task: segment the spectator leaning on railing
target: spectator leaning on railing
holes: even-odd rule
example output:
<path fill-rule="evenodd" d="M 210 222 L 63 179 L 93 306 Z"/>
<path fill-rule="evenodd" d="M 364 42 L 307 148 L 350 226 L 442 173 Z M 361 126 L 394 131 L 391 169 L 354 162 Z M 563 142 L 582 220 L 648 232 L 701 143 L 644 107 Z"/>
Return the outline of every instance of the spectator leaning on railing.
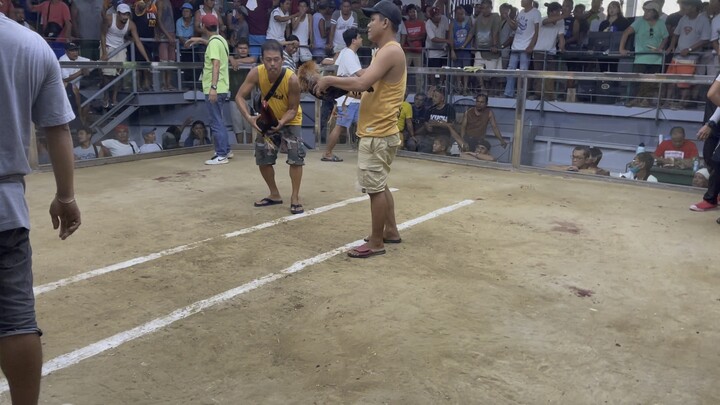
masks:
<path fill-rule="evenodd" d="M 636 50 L 633 67 L 633 72 L 646 74 L 661 73 L 663 60 L 663 52 L 667 43 L 669 34 L 664 23 L 659 19 L 660 7 L 656 1 L 648 1 L 643 4 L 643 16 L 635 18 L 633 24 L 624 31 L 621 39 L 619 51 L 622 56 L 629 53 L 626 49 L 628 37 L 634 34 L 634 49 Z M 637 98 L 631 100 L 625 105 L 634 106 L 649 107 L 657 91 L 657 84 L 646 82 L 640 83 L 639 91 L 635 91 L 637 84 L 631 81 L 629 95 L 637 94 Z"/>
<path fill-rule="evenodd" d="M 674 31 L 670 47 L 668 51 L 674 54 L 673 59 L 666 73 L 671 74 L 684 74 L 693 75 L 696 70 L 696 65 L 699 58 L 698 52 L 707 44 L 710 38 L 710 23 L 706 14 L 699 12 L 702 5 L 701 0 L 680 0 L 681 10 L 684 14 Z M 676 108 L 686 106 L 690 95 L 691 85 L 687 83 L 668 84 L 666 107 Z M 680 90 L 680 97 L 679 104 L 672 101 L 675 95 L 676 88 Z"/>
<path fill-rule="evenodd" d="M 60 0 L 46 0 L 41 3 L 31 7 L 32 12 L 40 13 L 41 20 L 40 21 L 41 27 L 40 34 L 44 37 L 49 37 L 54 27 L 60 27 L 60 31 L 55 40 L 62 42 L 67 38 L 70 38 L 72 34 L 72 25 L 70 9 L 67 4 Z M 2 0 L 9 2 L 11 0 Z"/>
<path fill-rule="evenodd" d="M 461 6 L 456 6 L 455 11 L 455 15 L 450 24 L 449 31 L 451 38 L 450 54 L 453 67 L 462 68 L 473 65 L 471 51 L 468 50 L 472 39 L 472 25 L 466 15 L 465 9 Z M 468 95 L 468 83 L 469 75 L 457 76 L 455 84 L 459 94 Z"/>
<path fill-rule="evenodd" d="M 427 33 L 426 34 L 425 22 L 421 21 L 418 17 L 417 7 L 413 4 L 409 4 L 406 8 L 408 18 L 400 28 L 401 38 L 401 44 L 405 50 L 406 62 L 408 67 L 424 67 L 422 52 Z M 416 92 L 424 90 L 424 75 L 415 75 Z"/>
<path fill-rule="evenodd" d="M 561 13 L 563 7 L 557 2 L 546 3 L 548 17 L 542 21 L 539 32 L 537 41 L 533 55 L 533 64 L 534 70 L 541 71 L 551 71 L 558 70 L 556 52 L 564 52 L 565 47 L 564 26 L 563 17 Z M 548 79 L 533 79 L 534 92 L 529 98 L 534 99 L 542 97 L 547 101 L 556 101 L 555 84 L 555 79 Z"/>
<path fill-rule="evenodd" d="M 516 20 L 510 22 L 512 28 L 516 30 L 515 36 L 512 47 L 508 70 L 514 70 L 519 68 L 521 70 L 528 70 L 530 63 L 530 58 L 534 50 L 538 37 L 540 24 L 542 19 L 539 10 L 532 8 L 532 0 L 521 0 L 521 6 L 524 8 L 519 12 Z M 510 98 L 515 97 L 515 89 L 516 79 L 513 77 L 508 77 L 506 87 L 504 92 L 504 96 Z"/>

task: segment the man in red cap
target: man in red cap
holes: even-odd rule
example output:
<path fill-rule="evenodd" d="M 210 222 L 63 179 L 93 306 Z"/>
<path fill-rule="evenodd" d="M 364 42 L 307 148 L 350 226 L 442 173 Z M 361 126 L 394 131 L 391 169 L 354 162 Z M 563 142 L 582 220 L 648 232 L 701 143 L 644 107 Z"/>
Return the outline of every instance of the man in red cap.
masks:
<path fill-rule="evenodd" d="M 232 156 L 229 143 L 229 138 L 223 115 L 223 105 L 229 95 L 229 76 L 228 65 L 229 51 L 228 42 L 218 33 L 219 22 L 215 14 L 205 14 L 202 18 L 202 24 L 203 36 L 208 38 L 202 77 L 203 92 L 206 97 L 206 104 L 210 120 L 209 124 L 212 130 L 215 147 L 215 155 L 204 163 L 207 165 L 213 165 L 226 164 Z M 195 43 L 202 43 L 206 41 L 202 38 L 192 38 L 186 43 L 188 47 Z"/>

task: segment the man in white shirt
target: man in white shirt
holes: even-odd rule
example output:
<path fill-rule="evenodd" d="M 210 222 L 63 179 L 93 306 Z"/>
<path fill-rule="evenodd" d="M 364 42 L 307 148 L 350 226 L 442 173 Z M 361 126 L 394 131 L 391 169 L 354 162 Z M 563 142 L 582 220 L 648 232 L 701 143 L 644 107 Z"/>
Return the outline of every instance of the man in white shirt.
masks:
<path fill-rule="evenodd" d="M 82 99 L 80 92 L 80 80 L 75 80 L 88 75 L 91 71 L 88 69 L 65 67 L 61 69 L 63 83 L 67 91 L 68 96 L 74 111 L 77 111 L 82 123 L 86 125 L 89 106 L 81 109 Z M 59 62 L 86 62 L 91 60 L 79 55 L 79 46 L 71 42 L 66 44 L 66 53 L 59 58 Z"/>
<path fill-rule="evenodd" d="M 156 127 L 151 129 L 145 130 L 142 132 L 144 143 L 139 149 L 139 153 L 148 153 L 159 152 L 163 150 L 162 146 L 156 143 Z"/>
<path fill-rule="evenodd" d="M 272 11 L 269 22 L 266 37 L 268 39 L 273 39 L 278 41 L 284 43 L 286 39 L 286 28 L 288 24 L 293 18 L 297 17 L 297 14 L 290 15 L 289 13 L 291 5 L 291 0 L 280 0 L 279 5 Z"/>
<path fill-rule="evenodd" d="M 539 28 L 542 18 L 540 12 L 534 8 L 532 0 L 521 0 L 521 5 L 523 9 L 519 11 L 517 18 L 513 21 L 509 22 L 511 28 L 515 30 L 515 34 L 508 66 L 508 70 L 526 70 L 529 68 L 530 58 L 533 52 L 538 38 Z M 504 93 L 504 97 L 513 98 L 515 95 L 515 91 L 516 77 L 508 77 Z"/>
<path fill-rule="evenodd" d="M 350 0 L 342 0 L 341 9 L 334 12 L 331 18 L 331 26 L 327 48 L 331 49 L 336 56 L 346 46 L 343 35 L 345 31 L 351 28 L 358 28 L 358 18 L 352 10 Z"/>
<path fill-rule="evenodd" d="M 326 150 L 321 160 L 331 162 L 342 162 L 343 159 L 333 154 L 333 150 L 337 143 L 341 133 L 349 128 L 353 123 L 357 123 L 359 112 L 360 99 L 355 97 L 357 94 L 348 93 L 348 95 L 336 99 L 337 105 L 336 110 L 337 114 L 336 125 L 328 136 Z M 350 28 L 343 33 L 343 37 L 346 47 L 340 51 L 335 63 L 338 67 L 336 76 L 340 77 L 361 76 L 364 71 L 361 66 L 357 52 L 362 45 L 362 38 L 356 28 Z"/>
<path fill-rule="evenodd" d="M 85 160 L 94 159 L 98 157 L 98 148 L 91 143 L 91 133 L 88 129 L 84 128 L 79 128 L 77 134 L 78 146 L 73 148 L 73 152 L 75 160 Z"/>
<path fill-rule="evenodd" d="M 426 22 L 426 45 L 428 62 L 427 67 L 438 68 L 447 65 L 447 48 L 452 45 L 452 40 L 448 38 L 449 24 L 437 7 L 433 7 L 429 13 L 429 18 Z M 429 75 L 429 84 L 434 85 L 436 84 L 434 75 Z"/>
<path fill-rule="evenodd" d="M 565 45 L 565 33 L 564 20 L 562 14 L 562 5 L 557 2 L 547 3 L 547 12 L 548 18 L 544 19 L 540 27 L 537 42 L 533 54 L 533 68 L 537 71 L 552 71 L 557 70 L 556 49 L 563 53 Z M 533 99 L 537 99 L 544 93 L 544 101 L 555 101 L 555 79 L 534 79 L 534 93 L 528 98 Z"/>
<path fill-rule="evenodd" d="M 137 145 L 134 141 L 129 140 L 129 129 L 127 125 L 122 124 L 115 127 L 115 139 L 108 139 L 98 142 L 95 146 L 100 146 L 102 149 L 101 157 L 109 157 L 133 155 L 139 153 L 139 149 Z"/>

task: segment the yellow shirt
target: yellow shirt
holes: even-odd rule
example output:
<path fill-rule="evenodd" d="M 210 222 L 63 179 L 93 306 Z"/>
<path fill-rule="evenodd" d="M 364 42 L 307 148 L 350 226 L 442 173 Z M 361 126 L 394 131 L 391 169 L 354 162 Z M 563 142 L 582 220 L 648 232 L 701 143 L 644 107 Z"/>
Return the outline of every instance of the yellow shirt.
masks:
<path fill-rule="evenodd" d="M 407 119 L 411 119 L 413 118 L 411 105 L 407 101 L 403 101 L 401 104 L 398 119 L 398 128 L 399 132 L 403 132 L 405 128 Z"/>
<path fill-rule="evenodd" d="M 286 69 L 284 77 L 273 95 L 268 102 L 268 104 L 278 120 L 282 118 L 288 109 L 288 105 L 289 83 L 290 79 L 294 74 L 290 69 Z M 269 91 L 274 83 L 269 81 L 268 75 L 265 66 L 261 64 L 258 67 L 259 83 L 263 98 Z M 302 110 L 299 104 L 296 116 L 284 125 L 302 125 Z"/>
<path fill-rule="evenodd" d="M 395 83 L 389 83 L 381 79 L 372 85 L 374 92 L 364 92 L 361 99 L 357 134 L 361 137 L 386 137 L 398 134 L 398 119 L 401 103 L 403 102 L 406 89 L 406 78 L 407 74 L 406 65 L 402 65 L 405 72 L 402 76 L 402 79 Z M 402 49 L 398 42 L 392 41 L 384 45 L 383 48 L 389 46 L 397 46 Z"/>

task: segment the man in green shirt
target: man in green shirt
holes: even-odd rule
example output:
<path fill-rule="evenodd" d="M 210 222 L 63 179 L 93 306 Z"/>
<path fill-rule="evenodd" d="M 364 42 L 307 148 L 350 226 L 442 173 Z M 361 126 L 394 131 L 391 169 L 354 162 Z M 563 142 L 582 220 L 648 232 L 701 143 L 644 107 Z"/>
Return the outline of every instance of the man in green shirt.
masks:
<path fill-rule="evenodd" d="M 203 36 L 208 38 L 202 77 L 202 85 L 206 100 L 206 104 L 209 115 L 209 123 L 212 131 L 215 148 L 215 155 L 204 163 L 208 165 L 226 164 L 232 156 L 229 143 L 229 136 L 224 122 L 223 111 L 223 104 L 227 99 L 229 91 L 229 73 L 228 69 L 229 57 L 229 50 L 228 43 L 218 32 L 219 22 L 216 16 L 212 14 L 207 14 L 202 17 L 202 26 Z M 203 38 L 193 38 L 186 43 L 186 47 L 196 42 L 204 42 Z"/>

